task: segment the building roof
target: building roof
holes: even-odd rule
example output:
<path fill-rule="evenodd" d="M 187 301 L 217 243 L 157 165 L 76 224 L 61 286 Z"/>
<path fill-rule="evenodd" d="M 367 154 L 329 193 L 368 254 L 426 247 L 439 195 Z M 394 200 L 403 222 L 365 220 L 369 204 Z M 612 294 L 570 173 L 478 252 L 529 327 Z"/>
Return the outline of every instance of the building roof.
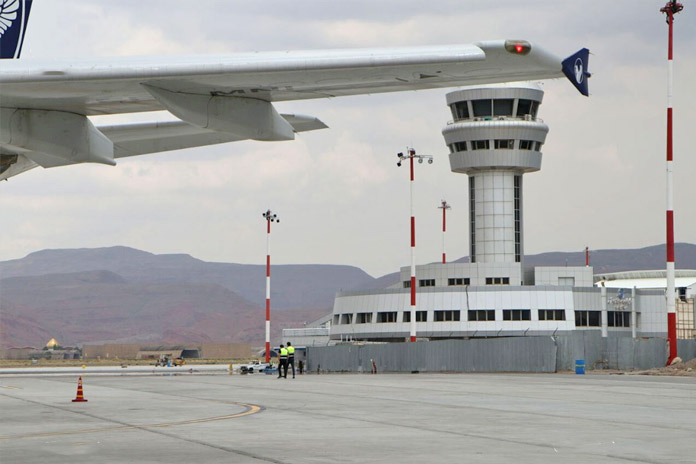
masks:
<path fill-rule="evenodd" d="M 637 270 L 612 273 L 604 273 L 595 275 L 595 285 L 611 288 L 666 288 L 666 270 Z M 696 286 L 696 270 L 685 270 L 681 269 L 675 271 L 675 287 L 691 287 Z"/>

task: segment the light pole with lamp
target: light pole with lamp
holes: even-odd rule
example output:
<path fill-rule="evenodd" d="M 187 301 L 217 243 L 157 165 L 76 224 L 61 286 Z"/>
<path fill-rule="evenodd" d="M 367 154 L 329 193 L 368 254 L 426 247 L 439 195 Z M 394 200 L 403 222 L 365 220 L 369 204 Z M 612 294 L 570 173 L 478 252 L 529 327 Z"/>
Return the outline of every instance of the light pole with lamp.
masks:
<path fill-rule="evenodd" d="M 270 363 L 270 244 L 271 222 L 279 222 L 279 218 L 270 209 L 261 214 L 267 222 L 267 245 L 266 268 L 266 309 L 265 332 L 265 362 Z"/>
<path fill-rule="evenodd" d="M 396 166 L 401 167 L 402 161 L 406 159 L 410 160 L 410 202 L 411 218 L 410 222 L 411 234 L 411 267 L 410 290 L 411 297 L 410 314 L 410 342 L 416 342 L 416 285 L 415 244 L 415 221 L 413 200 L 414 196 L 414 161 L 416 158 L 421 165 L 426 158 L 429 164 L 433 164 L 433 157 L 426 155 L 417 155 L 415 149 L 409 147 L 406 155 L 400 153 L 396 154 L 399 159 Z"/>

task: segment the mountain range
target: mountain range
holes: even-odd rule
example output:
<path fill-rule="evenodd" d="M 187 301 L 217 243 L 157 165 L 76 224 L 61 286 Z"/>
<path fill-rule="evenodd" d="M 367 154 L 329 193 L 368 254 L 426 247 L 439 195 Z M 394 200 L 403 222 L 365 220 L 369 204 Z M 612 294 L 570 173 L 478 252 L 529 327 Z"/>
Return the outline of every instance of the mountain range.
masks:
<path fill-rule="evenodd" d="M 265 328 L 265 265 L 205 262 L 185 254 L 157 255 L 126 246 L 91 249 L 41 250 L 20 259 L 0 262 L 0 347 L 19 346 L 41 346 L 54 336 L 63 346 L 102 342 L 197 343 L 208 341 L 248 342 L 259 346 L 263 344 Z M 383 288 L 399 281 L 398 272 L 375 278 L 357 267 L 336 265 L 274 265 L 272 269 L 272 340 L 278 340 L 282 328 L 299 327 L 330 312 L 335 293 L 340 290 Z M 635 250 L 599 250 L 590 252 L 595 273 L 664 268 L 665 246 L 659 245 Z M 525 256 L 525 266 L 543 266 L 584 265 L 584 253 L 555 252 Z M 696 269 L 696 244 L 676 244 L 677 268 Z"/>

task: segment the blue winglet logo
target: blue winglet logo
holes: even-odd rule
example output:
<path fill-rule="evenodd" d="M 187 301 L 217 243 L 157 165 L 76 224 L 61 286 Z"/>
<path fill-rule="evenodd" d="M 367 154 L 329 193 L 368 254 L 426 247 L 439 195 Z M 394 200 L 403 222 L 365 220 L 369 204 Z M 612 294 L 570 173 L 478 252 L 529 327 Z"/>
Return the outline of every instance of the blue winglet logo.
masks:
<path fill-rule="evenodd" d="M 589 53 L 588 48 L 584 48 L 562 61 L 562 71 L 566 76 L 581 93 L 586 96 L 589 96 L 588 79 L 592 74 L 588 71 Z"/>
<path fill-rule="evenodd" d="M 0 0 L 0 58 L 5 59 L 14 59 L 19 58 L 27 26 L 29 14 L 33 0 Z"/>

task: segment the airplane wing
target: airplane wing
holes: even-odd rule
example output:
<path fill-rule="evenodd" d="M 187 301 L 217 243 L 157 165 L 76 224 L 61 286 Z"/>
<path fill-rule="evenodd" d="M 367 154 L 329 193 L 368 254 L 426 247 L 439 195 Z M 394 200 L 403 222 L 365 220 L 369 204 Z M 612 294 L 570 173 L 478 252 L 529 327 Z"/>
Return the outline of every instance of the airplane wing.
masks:
<path fill-rule="evenodd" d="M 117 157 L 244 139 L 272 141 L 293 139 L 298 128 L 275 110 L 273 102 L 448 87 L 499 82 L 563 77 L 564 62 L 537 46 L 525 41 L 497 40 L 464 45 L 371 49 L 249 53 L 236 55 L 156 58 L 131 57 L 85 62 L 3 60 L 0 75 L 0 181 L 38 164 L 47 167 L 86 162 L 94 162 L 113 165 Z M 119 137 L 128 132 L 127 128 L 101 131 L 92 124 L 87 116 L 141 112 L 167 110 L 189 125 L 178 126 L 179 134 L 159 141 L 157 136 L 147 142 L 125 144 Z M 574 62 L 572 70 L 578 77 L 588 76 L 578 64 Z M 190 126 L 202 129 L 207 133 L 185 134 Z"/>

